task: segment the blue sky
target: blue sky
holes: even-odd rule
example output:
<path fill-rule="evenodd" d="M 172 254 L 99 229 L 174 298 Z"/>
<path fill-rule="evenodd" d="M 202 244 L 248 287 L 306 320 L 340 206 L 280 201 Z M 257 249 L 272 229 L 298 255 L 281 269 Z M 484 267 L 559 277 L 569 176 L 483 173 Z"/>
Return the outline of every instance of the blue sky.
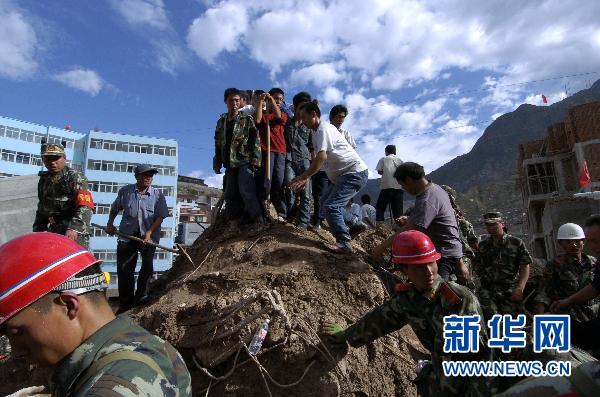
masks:
<path fill-rule="evenodd" d="M 230 86 L 246 89 L 283 87 L 289 102 L 296 91 L 307 90 L 320 99 L 325 115 L 335 103 L 346 103 L 350 113 L 345 125 L 357 138 L 361 155 L 372 171 L 386 144 L 396 143 L 401 159 L 421 162 L 429 172 L 460 154 L 467 153 L 491 120 L 525 102 L 542 106 L 541 93 L 552 103 L 600 78 L 600 7 L 599 1 L 474 1 L 470 0 L 416 1 L 313 0 L 297 1 L 106 0 L 90 1 L 65 0 L 52 2 L 0 0 L 0 115 L 56 126 L 70 125 L 79 132 L 97 127 L 108 131 L 176 138 L 180 146 L 180 174 L 198 176 L 217 186 L 221 181 L 212 173 L 213 133 L 217 116 L 224 111 L 222 91 Z M 527 84 L 514 83 L 551 79 Z M 568 78 L 555 77 L 586 74 Z"/>

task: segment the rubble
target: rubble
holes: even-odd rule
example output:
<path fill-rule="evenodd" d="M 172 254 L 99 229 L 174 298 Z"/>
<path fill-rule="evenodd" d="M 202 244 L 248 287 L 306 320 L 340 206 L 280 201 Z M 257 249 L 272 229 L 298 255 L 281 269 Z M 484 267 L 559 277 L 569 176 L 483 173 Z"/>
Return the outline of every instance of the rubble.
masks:
<path fill-rule="evenodd" d="M 173 268 L 152 287 L 153 300 L 146 306 L 134 309 L 130 314 L 133 319 L 148 330 L 169 341 L 181 352 L 191 372 L 194 395 L 271 396 L 332 396 L 343 395 L 366 396 L 416 396 L 416 388 L 412 382 L 417 361 L 427 357 L 427 353 L 408 326 L 365 347 L 354 349 L 333 344 L 320 333 L 321 322 L 326 319 L 349 325 L 389 296 L 381 281 L 371 267 L 362 259 L 366 252 L 390 234 L 392 230 L 364 232 L 352 243 L 357 255 L 333 254 L 334 239 L 327 231 L 317 234 L 287 225 L 276 224 L 257 230 L 240 231 L 236 226 L 217 225 L 210 228 L 187 250 L 198 267 L 183 258 L 178 259 Z M 31 385 L 29 373 L 40 379 L 39 370 L 27 371 L 22 362 L 19 368 L 29 375 L 16 378 L 0 363 L 0 394 Z M 246 349 L 254 333 L 267 317 L 271 320 L 268 334 L 256 358 L 250 356 Z"/>

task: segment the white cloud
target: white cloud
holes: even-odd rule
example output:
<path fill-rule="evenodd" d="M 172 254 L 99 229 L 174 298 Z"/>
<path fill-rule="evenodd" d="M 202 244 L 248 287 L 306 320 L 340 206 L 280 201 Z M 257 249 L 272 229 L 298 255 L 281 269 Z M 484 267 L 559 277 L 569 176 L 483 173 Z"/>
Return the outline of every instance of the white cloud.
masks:
<path fill-rule="evenodd" d="M 163 30 L 170 28 L 170 23 L 167 16 L 164 5 L 163 0 L 110 0 L 111 6 L 124 17 L 127 22 L 132 25 L 137 25 L 150 27 Z"/>
<path fill-rule="evenodd" d="M 194 20 L 188 30 L 187 39 L 188 46 L 196 53 L 196 55 L 208 63 L 213 64 L 217 56 L 223 51 L 236 52 L 240 46 L 242 35 L 246 30 L 248 23 L 248 17 L 244 6 L 234 4 L 225 2 L 214 8 L 210 8 L 201 16 Z"/>
<path fill-rule="evenodd" d="M 38 63 L 36 56 L 40 46 L 36 32 L 32 24 L 20 10 L 12 5 L 11 2 L 5 1 L 0 3 L 0 19 L 2 22 L 0 25 L 0 76 L 16 80 L 28 78 L 34 75 L 38 68 Z"/>
<path fill-rule="evenodd" d="M 325 103 L 331 104 L 335 104 L 340 103 L 343 99 L 343 92 L 338 89 L 335 87 L 327 87 L 324 91 L 322 96 Z"/>
<path fill-rule="evenodd" d="M 293 85 L 304 85 L 311 83 L 317 87 L 324 87 L 332 84 L 342 79 L 345 76 L 337 70 L 343 68 L 343 64 L 327 63 L 321 63 L 298 69 L 294 69 L 291 73 L 291 81 Z"/>
<path fill-rule="evenodd" d="M 106 85 L 102 78 L 95 71 L 88 69 L 84 69 L 80 67 L 76 67 L 71 70 L 60 73 L 53 76 L 53 79 L 62 83 L 70 87 L 87 93 L 95 97 Z"/>
<path fill-rule="evenodd" d="M 207 174 L 202 170 L 193 170 L 188 175 L 195 178 L 203 179 L 205 183 L 209 186 L 221 189 L 223 188 L 223 181 L 224 173 L 220 174 L 215 174 L 213 173 L 207 176 Z"/>
<path fill-rule="evenodd" d="M 146 39 L 153 52 L 152 60 L 161 71 L 171 74 L 175 74 L 178 69 L 186 67 L 189 63 L 189 57 L 181 40 L 178 36 L 169 19 L 163 0 L 109 0 L 112 7 L 130 26 L 135 32 Z"/>
<path fill-rule="evenodd" d="M 497 73 L 508 78 L 500 82 L 506 83 L 595 70 L 600 63 L 597 20 L 594 16 L 600 14 L 600 2 L 520 2 L 508 7 L 502 2 L 451 0 L 442 2 L 409 0 L 397 1 L 383 0 L 366 2 L 358 0 L 334 1 L 315 0 L 307 2 L 283 1 L 279 3 L 250 3 L 237 0 L 225 0 L 212 6 L 194 22 L 193 28 L 199 21 L 211 28 L 195 33 L 190 28 L 190 46 L 209 64 L 223 51 L 233 52 L 246 50 L 250 57 L 277 74 L 298 62 L 307 66 L 343 62 L 338 74 L 352 76 L 352 81 L 361 80 L 378 90 L 393 90 L 433 79 L 450 77 L 450 69 L 457 68 L 468 72 L 477 70 Z M 201 32 L 209 37 L 203 40 Z"/>

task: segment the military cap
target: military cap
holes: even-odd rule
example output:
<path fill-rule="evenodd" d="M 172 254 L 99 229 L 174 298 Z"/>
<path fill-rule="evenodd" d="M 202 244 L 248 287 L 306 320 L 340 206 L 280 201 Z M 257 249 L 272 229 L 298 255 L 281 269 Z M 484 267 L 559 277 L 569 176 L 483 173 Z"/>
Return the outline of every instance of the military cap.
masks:
<path fill-rule="evenodd" d="M 65 155 L 65 150 L 63 145 L 62 144 L 54 143 L 43 143 L 41 146 L 41 155 L 44 156 L 48 155 L 49 156 L 61 156 Z"/>
<path fill-rule="evenodd" d="M 503 221 L 503 217 L 501 213 L 496 211 L 493 211 L 483 214 L 483 221 L 487 224 L 492 224 L 497 223 Z"/>
<path fill-rule="evenodd" d="M 156 168 L 149 165 L 144 164 L 140 164 L 135 167 L 134 172 L 135 175 L 151 172 L 154 174 L 158 173 L 158 171 Z"/>

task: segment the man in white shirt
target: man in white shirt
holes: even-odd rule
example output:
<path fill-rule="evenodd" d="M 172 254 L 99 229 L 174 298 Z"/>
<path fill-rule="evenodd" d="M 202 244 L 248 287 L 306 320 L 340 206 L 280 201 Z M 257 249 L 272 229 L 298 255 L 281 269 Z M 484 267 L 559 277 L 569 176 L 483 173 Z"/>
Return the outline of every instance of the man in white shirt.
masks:
<path fill-rule="evenodd" d="M 376 228 L 376 209 L 371 204 L 371 199 L 368 194 L 364 194 L 361 198 L 363 204 L 361 208 L 361 220 L 367 225 L 371 228 Z"/>
<path fill-rule="evenodd" d="M 345 119 L 348 114 L 348 110 L 344 105 L 338 104 L 331 108 L 329 116 L 330 123 L 334 125 L 343 136 L 353 149 L 357 149 L 357 145 L 352 135 L 348 130 L 341 128 L 342 125 Z"/>
<path fill-rule="evenodd" d="M 290 187 L 295 190 L 303 189 L 309 178 L 323 168 L 332 183 L 322 203 L 323 208 L 332 233 L 336 239 L 336 252 L 345 253 L 353 253 L 349 242 L 351 239 L 348 228 L 344 222 L 342 209 L 351 198 L 366 185 L 368 178 L 368 167 L 356 152 L 333 125 L 327 122 L 321 122 L 321 112 L 316 102 L 307 102 L 300 109 L 302 122 L 309 128 L 315 131 L 312 136 L 313 148 L 315 155 L 310 167 L 301 175 L 293 179 L 290 183 Z"/>
<path fill-rule="evenodd" d="M 380 186 L 380 193 L 376 205 L 376 222 L 383 222 L 385 219 L 385 211 L 390 204 L 394 220 L 403 215 L 403 191 L 399 183 L 394 177 L 394 173 L 399 165 L 403 163 L 396 155 L 396 149 L 395 145 L 388 145 L 385 149 L 385 157 L 381 158 L 377 164 L 376 169 L 380 176 L 382 175 Z"/>

